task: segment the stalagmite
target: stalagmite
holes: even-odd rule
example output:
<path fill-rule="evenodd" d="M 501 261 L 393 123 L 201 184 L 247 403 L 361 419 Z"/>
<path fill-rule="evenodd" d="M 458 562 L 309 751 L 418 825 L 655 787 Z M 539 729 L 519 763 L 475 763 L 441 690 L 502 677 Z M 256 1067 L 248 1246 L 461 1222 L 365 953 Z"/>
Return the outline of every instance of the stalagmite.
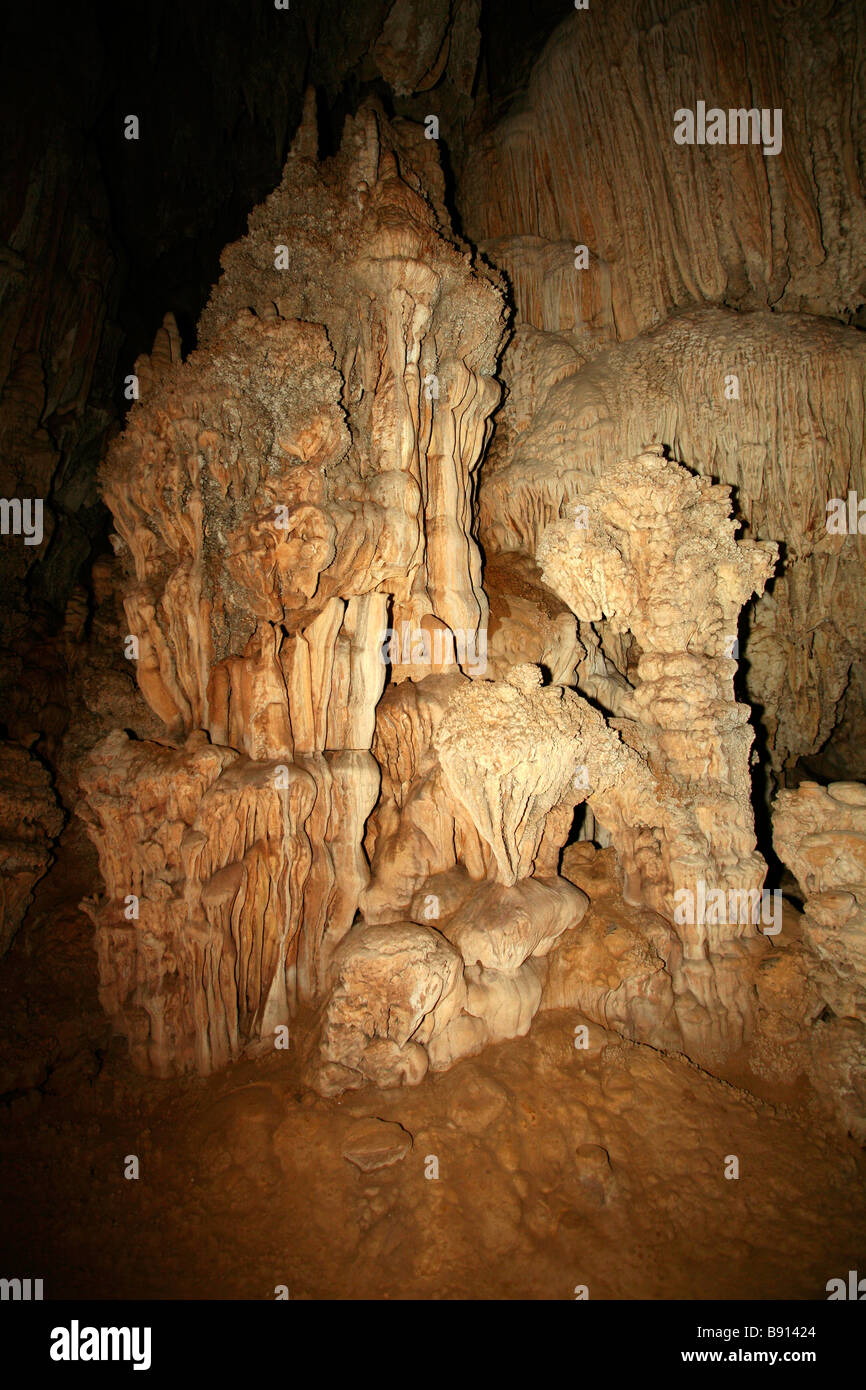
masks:
<path fill-rule="evenodd" d="M 411 160 L 430 170 L 416 136 L 369 105 L 347 128 L 339 155 L 319 166 L 305 126 L 298 135 L 280 189 L 251 216 L 249 236 L 228 249 L 193 352 L 181 361 L 176 326 L 168 316 L 151 358 L 139 364 L 146 391 L 104 464 L 140 690 L 165 727 L 164 740 L 137 742 L 118 732 L 96 747 L 82 776 L 83 815 L 99 850 L 106 891 L 87 904 L 97 926 L 102 1000 L 142 1069 L 208 1071 L 273 1040 L 313 1010 L 300 1042 L 309 1084 L 330 1093 L 361 1085 L 411 1083 L 492 1041 L 525 1032 L 542 1001 L 569 1001 L 645 1040 L 684 1049 L 707 1063 L 726 1056 L 754 1034 L 763 931 L 774 931 L 750 807 L 748 710 L 733 694 L 740 611 L 774 573 L 776 545 L 737 537 L 728 488 L 666 460 L 660 447 L 631 454 L 640 430 L 675 435 L 736 484 L 754 534 L 799 526 L 794 560 L 811 573 L 840 547 L 815 533 L 822 486 L 844 487 L 854 465 L 832 449 L 809 497 L 764 488 L 735 447 L 738 435 L 719 428 L 720 403 L 689 411 L 695 340 L 714 383 L 735 355 L 729 314 L 707 309 L 591 360 L 575 341 L 522 326 L 505 363 L 511 389 L 481 494 L 480 525 L 490 555 L 485 590 L 474 527 L 473 479 L 499 392 L 492 377 L 503 334 L 503 301 L 495 276 L 473 263 L 426 196 Z M 652 909 L 659 924 L 599 953 L 584 929 L 588 897 L 560 871 L 577 808 L 591 831 L 613 845 L 625 903 Z M 812 348 L 802 323 L 737 318 L 738 361 L 755 375 Z M 860 412 L 860 353 L 839 330 L 822 329 L 848 393 L 848 421 L 827 400 L 826 429 L 849 441 Z M 349 214 L 334 222 L 336 189 L 357 189 Z M 682 407 L 672 416 L 669 382 L 680 359 Z"/>
<path fill-rule="evenodd" d="M 714 486 L 663 458 L 658 450 L 609 468 L 601 481 L 584 494 L 585 514 L 576 522 L 555 522 L 542 533 L 537 552 L 543 578 L 586 623 L 602 623 L 634 648 L 629 690 L 621 696 L 614 726 L 649 774 L 650 787 L 630 778 L 612 790 L 601 786 L 589 800 L 595 816 L 609 829 L 620 856 L 626 902 L 648 905 L 676 925 L 683 952 L 677 992 L 692 994 L 702 1008 L 701 1022 L 689 1024 L 705 1044 L 707 1026 L 725 1031 L 725 1013 L 737 1044 L 748 1030 L 748 991 L 742 980 L 740 940 L 754 943 L 760 918 L 756 911 L 767 867 L 756 849 L 750 797 L 749 756 L 753 738 L 746 708 L 734 697 L 732 651 L 741 607 L 772 573 L 777 551 L 772 544 L 735 540 L 736 523 L 730 516 L 730 489 Z"/>
<path fill-rule="evenodd" d="M 825 966 L 827 999 L 836 1014 L 866 1021 L 866 788 L 856 783 L 834 783 L 825 788 L 805 782 L 795 791 L 779 791 L 774 810 L 774 845 L 781 858 L 792 868 L 806 896 L 803 923 L 804 937 Z"/>
<path fill-rule="evenodd" d="M 781 790 L 776 799 L 773 818 L 774 847 L 796 876 L 805 895 L 802 928 L 806 952 L 796 964 L 809 983 L 813 1029 L 800 1031 L 796 1047 L 822 1101 L 862 1143 L 866 1138 L 866 787 L 856 782 L 833 783 L 826 787 L 804 781 L 796 790 Z"/>
<path fill-rule="evenodd" d="M 97 923 L 102 998 L 140 1066 L 160 1072 L 218 1067 L 288 1025 L 301 1005 L 320 1000 L 347 966 L 333 957 L 352 926 L 371 879 L 363 847 L 366 823 L 380 795 L 380 771 L 371 751 L 383 685 L 418 673 L 415 654 L 386 657 L 388 629 L 447 633 L 463 666 L 486 630 L 488 609 L 471 522 L 471 481 L 499 393 L 491 375 L 502 334 L 502 299 L 494 276 L 472 270 L 468 254 L 438 222 L 398 138 L 372 106 L 347 128 L 341 153 L 320 169 L 305 128 L 299 133 L 280 188 L 251 218 L 249 236 L 224 253 L 225 274 L 203 315 L 197 349 L 181 362 L 175 324 L 167 319 L 148 364 L 138 364 L 146 390 L 103 466 L 104 492 L 116 518 L 116 549 L 126 566 L 125 605 L 142 694 L 166 726 L 167 744 L 135 743 L 116 733 L 97 747 L 82 778 L 87 826 L 99 848 L 106 893 L 88 907 Z M 346 188 L 356 189 L 350 217 L 338 202 Z"/>

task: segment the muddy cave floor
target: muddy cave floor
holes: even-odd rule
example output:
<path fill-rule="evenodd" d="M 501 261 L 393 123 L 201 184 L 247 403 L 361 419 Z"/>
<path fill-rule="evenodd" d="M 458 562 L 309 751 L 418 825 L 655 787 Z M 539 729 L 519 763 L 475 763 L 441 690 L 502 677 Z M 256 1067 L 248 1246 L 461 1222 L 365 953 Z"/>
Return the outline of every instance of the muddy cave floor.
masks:
<path fill-rule="evenodd" d="M 526 1038 L 492 1047 L 413 1088 L 385 1092 L 370 1088 L 327 1101 L 302 1090 L 292 1049 L 242 1063 L 215 1077 L 162 1081 L 137 1076 L 99 1008 L 90 922 L 76 905 L 96 881 L 95 857 L 79 826 L 73 824 L 0 973 L 0 1192 L 0 1266 L 5 1276 L 43 1277 L 45 1298 L 272 1299 L 281 1284 L 293 1299 L 573 1299 L 580 1284 L 596 1299 L 824 1299 L 827 1280 L 863 1265 L 866 1248 L 866 1153 L 821 1122 L 796 1093 L 751 1093 L 746 1058 L 723 1079 L 591 1025 L 588 1050 L 572 1046 L 580 1015 L 568 1009 L 539 1014 Z M 348 1129 L 367 1116 L 400 1123 L 414 1141 L 403 1161 L 365 1173 L 341 1155 Z M 138 1180 L 123 1177 L 129 1154 L 141 1160 Z M 725 1179 L 725 1159 L 739 1156 L 740 1178 Z M 438 1158 L 439 1179 L 424 1177 L 429 1155 Z"/>

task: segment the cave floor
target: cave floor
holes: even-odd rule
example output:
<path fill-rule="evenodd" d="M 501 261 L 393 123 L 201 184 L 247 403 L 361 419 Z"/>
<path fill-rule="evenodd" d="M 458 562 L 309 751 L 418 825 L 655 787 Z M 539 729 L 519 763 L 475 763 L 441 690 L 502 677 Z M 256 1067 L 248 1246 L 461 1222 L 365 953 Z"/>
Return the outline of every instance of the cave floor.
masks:
<path fill-rule="evenodd" d="M 218 1076 L 157 1082 L 132 1072 L 121 1040 L 113 1040 L 98 1004 L 90 922 L 76 905 L 95 879 L 94 857 L 78 826 L 72 825 L 0 975 L 4 1038 L 0 1060 L 0 1265 L 5 1276 L 43 1277 L 45 1298 L 271 1299 L 282 1285 L 293 1299 L 573 1299 L 579 1285 L 594 1299 L 824 1299 L 827 1280 L 863 1266 L 866 1255 L 866 1156 L 803 1105 L 757 1097 L 690 1064 L 589 1025 L 590 1048 L 574 1048 L 575 1011 L 541 1013 L 526 1038 L 492 1047 L 411 1089 L 384 1092 L 371 1088 L 328 1101 L 302 1091 L 293 1050 L 238 1064 Z M 412 1149 L 397 1163 L 364 1173 L 341 1155 L 347 1137 L 362 1116 L 396 1122 L 412 1136 Z M 140 1177 L 124 1178 L 128 1155 L 139 1157 Z M 739 1179 L 725 1178 L 731 1154 L 739 1159 Z"/>

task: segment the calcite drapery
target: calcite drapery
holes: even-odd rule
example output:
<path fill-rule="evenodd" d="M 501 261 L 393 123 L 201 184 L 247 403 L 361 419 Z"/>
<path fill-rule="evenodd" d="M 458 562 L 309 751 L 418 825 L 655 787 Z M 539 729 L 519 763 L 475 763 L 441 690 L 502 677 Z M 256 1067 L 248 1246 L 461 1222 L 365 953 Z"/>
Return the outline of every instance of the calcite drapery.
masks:
<path fill-rule="evenodd" d="M 385 677 L 377 639 L 393 600 L 392 626 L 431 615 L 454 630 L 474 634 L 487 622 L 479 555 L 471 534 L 471 474 L 480 456 L 499 389 L 491 378 L 502 333 L 502 301 L 495 282 L 441 229 L 389 126 L 369 108 L 348 128 L 341 153 L 321 169 L 307 154 L 311 127 L 301 128 L 280 189 L 250 218 L 250 235 L 224 253 L 225 274 L 202 315 L 198 348 L 183 364 L 165 363 L 103 468 L 103 486 L 132 575 L 126 602 L 131 631 L 140 641 L 139 682 L 149 702 L 175 731 L 205 728 L 216 740 L 243 731 L 244 750 L 256 757 L 291 751 L 296 731 L 302 748 L 369 747 L 374 709 Z M 348 728 L 327 732 L 327 706 L 332 692 L 349 698 Z M 266 727 L 253 748 L 249 700 Z M 291 730 L 277 712 L 289 692 Z M 232 729 L 232 706 L 242 705 L 237 729 Z"/>
<path fill-rule="evenodd" d="M 858 67 L 864 32 L 864 12 L 855 0 L 840 0 L 834 5 L 756 4 L 744 6 L 709 0 L 686 6 L 671 0 L 648 4 L 593 4 L 564 18 L 533 69 L 528 92 L 473 148 L 464 165 L 461 189 L 464 227 L 511 275 L 522 321 L 549 331 L 574 333 L 589 342 L 632 338 L 684 305 L 725 303 L 745 310 L 765 307 L 841 317 L 862 303 L 862 247 L 866 220 L 861 178 L 866 114 Z M 709 141 L 682 145 L 674 140 L 674 115 L 680 108 L 694 110 L 698 99 L 723 111 L 782 110 L 782 138 L 779 152 L 764 156 L 762 140 L 747 139 L 722 147 Z M 573 273 L 575 244 L 591 252 L 587 269 Z"/>
<path fill-rule="evenodd" d="M 193 1067 L 205 1073 L 236 1058 L 244 1046 L 288 1022 L 300 1001 L 313 999 L 322 989 L 328 957 L 351 924 L 368 871 L 359 846 L 360 832 L 378 793 L 378 772 L 371 754 L 353 750 L 303 755 L 290 765 L 251 759 L 194 732 L 180 749 L 131 740 L 119 730 L 97 746 L 82 777 L 85 821 L 99 850 L 106 900 L 86 904 L 97 926 L 101 998 L 106 1009 L 129 1040 L 134 1062 L 161 1075 Z"/>
<path fill-rule="evenodd" d="M 866 777 L 862 710 L 866 685 L 863 536 L 827 533 L 827 502 L 866 495 L 866 346 L 863 339 L 862 245 L 866 227 L 862 169 L 866 152 L 866 105 L 856 63 L 864 38 L 864 9 L 853 0 L 817 5 L 758 3 L 743 8 L 720 1 L 638 3 L 597 5 L 564 18 L 536 63 L 527 90 L 469 150 L 460 173 L 460 204 L 467 233 L 509 277 L 517 306 L 516 333 L 502 361 L 507 394 L 482 487 L 480 535 L 487 555 L 516 547 L 531 555 L 543 526 L 563 515 L 608 464 L 659 443 L 693 470 L 736 487 L 736 504 L 755 539 L 784 542 L 784 569 L 755 605 L 741 643 L 749 699 L 759 709 L 768 759 L 764 796 L 800 758 L 822 755 L 825 775 Z M 749 123 L 772 117 L 782 137 L 774 153 L 746 134 L 719 145 L 710 134 L 684 146 L 674 138 L 676 114 L 702 104 Z"/>

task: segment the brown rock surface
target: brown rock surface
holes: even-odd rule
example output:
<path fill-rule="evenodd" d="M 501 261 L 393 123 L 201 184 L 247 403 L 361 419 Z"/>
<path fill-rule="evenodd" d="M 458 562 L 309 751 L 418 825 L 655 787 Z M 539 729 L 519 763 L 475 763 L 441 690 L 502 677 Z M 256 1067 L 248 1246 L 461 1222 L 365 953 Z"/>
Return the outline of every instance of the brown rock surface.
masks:
<path fill-rule="evenodd" d="M 24 748 L 4 741 L 0 746 L 0 958 L 5 954 L 32 901 L 32 890 L 47 871 L 53 859 L 53 843 L 62 829 L 64 817 L 55 797 L 49 773 L 43 765 Z"/>
<path fill-rule="evenodd" d="M 397 1163 L 404 1159 L 412 1146 L 412 1137 L 397 1124 L 379 1120 L 361 1120 L 352 1126 L 343 1142 L 342 1151 L 343 1157 L 365 1173 Z"/>

